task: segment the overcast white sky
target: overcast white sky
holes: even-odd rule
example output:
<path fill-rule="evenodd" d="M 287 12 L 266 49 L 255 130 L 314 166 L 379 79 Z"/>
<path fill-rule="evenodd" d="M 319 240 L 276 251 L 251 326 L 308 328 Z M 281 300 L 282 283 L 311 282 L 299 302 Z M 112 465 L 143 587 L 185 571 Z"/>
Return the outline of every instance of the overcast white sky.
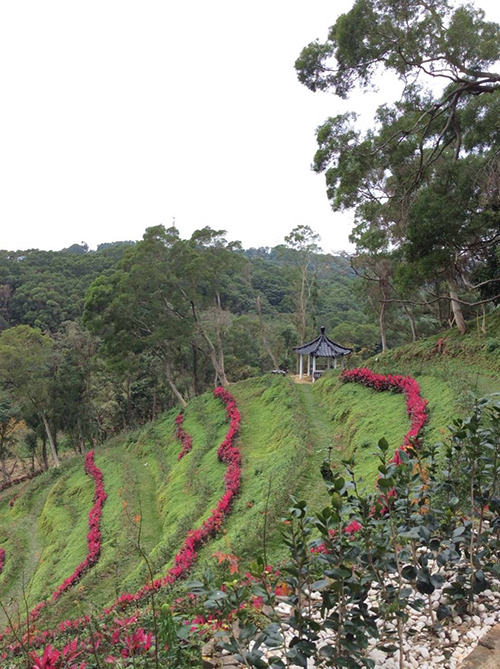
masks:
<path fill-rule="evenodd" d="M 298 83 L 293 65 L 302 47 L 316 38 L 323 39 L 338 15 L 348 10 L 353 0 L 254 0 L 248 3 L 231 0 L 161 0 L 1 0 L 0 13 L 0 248 L 29 248 L 58 249 L 84 240 L 94 249 L 100 242 L 141 238 L 146 227 L 175 220 L 182 237 L 205 225 L 228 231 L 228 238 L 241 240 L 245 246 L 275 246 L 297 224 L 308 224 L 320 233 L 325 250 L 347 249 L 352 217 L 332 213 L 325 195 L 324 179 L 309 170 L 316 145 L 313 130 L 329 116 L 352 107 L 327 94 L 314 94 Z M 500 8 L 495 0 L 479 0 L 489 18 L 500 21 Z M 381 97 L 365 96 L 354 101 L 359 111 L 374 109 Z"/>

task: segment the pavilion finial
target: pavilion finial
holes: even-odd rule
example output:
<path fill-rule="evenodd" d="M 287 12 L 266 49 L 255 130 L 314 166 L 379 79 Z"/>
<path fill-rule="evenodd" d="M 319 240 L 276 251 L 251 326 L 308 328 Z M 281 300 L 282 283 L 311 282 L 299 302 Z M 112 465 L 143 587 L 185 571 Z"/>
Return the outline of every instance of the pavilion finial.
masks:
<path fill-rule="evenodd" d="M 326 334 L 325 333 L 325 328 L 326 330 L 325 326 L 321 326 L 320 330 L 322 335 Z"/>

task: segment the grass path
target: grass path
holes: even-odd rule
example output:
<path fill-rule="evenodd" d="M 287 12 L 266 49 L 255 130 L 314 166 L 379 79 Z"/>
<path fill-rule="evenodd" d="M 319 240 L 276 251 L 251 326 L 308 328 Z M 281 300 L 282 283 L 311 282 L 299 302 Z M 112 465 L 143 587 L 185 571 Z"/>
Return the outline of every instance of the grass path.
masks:
<path fill-rule="evenodd" d="M 297 388 L 300 394 L 302 407 L 307 420 L 310 447 L 309 460 L 309 465 L 303 476 L 300 486 L 302 496 L 308 499 L 310 506 L 317 509 L 327 504 L 329 499 L 319 473 L 321 463 L 330 456 L 332 462 L 340 462 L 343 455 L 338 445 L 335 441 L 335 426 L 331 409 L 324 404 L 320 395 L 314 392 L 314 384 L 299 384 Z"/>

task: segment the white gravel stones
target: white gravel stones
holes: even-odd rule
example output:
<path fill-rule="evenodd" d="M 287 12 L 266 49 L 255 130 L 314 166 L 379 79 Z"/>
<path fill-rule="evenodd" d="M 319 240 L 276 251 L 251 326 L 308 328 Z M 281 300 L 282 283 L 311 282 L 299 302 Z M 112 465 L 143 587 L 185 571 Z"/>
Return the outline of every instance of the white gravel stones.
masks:
<path fill-rule="evenodd" d="M 470 614 L 456 615 L 452 618 L 443 622 L 443 626 L 435 632 L 427 606 L 419 611 L 412 611 L 405 629 L 413 629 L 413 635 L 405 634 L 403 649 L 403 662 L 405 669 L 459 669 L 461 663 L 477 645 L 479 640 L 495 625 L 500 622 L 500 580 L 492 581 L 493 590 L 488 589 L 477 598 L 474 613 Z M 399 669 L 399 651 L 392 656 L 377 648 L 375 639 L 368 651 L 368 656 L 375 661 L 376 669 Z M 381 641 L 385 643 L 384 636 L 390 632 L 390 644 L 395 643 L 395 626 L 378 618 L 377 623 L 381 636 Z M 434 612 L 442 604 L 449 604 L 441 590 L 437 590 L 431 598 L 431 605 Z M 374 583 L 368 594 L 369 605 L 375 608 L 378 604 L 378 587 Z M 321 645 L 334 644 L 334 632 L 320 633 Z M 277 608 L 285 619 L 291 613 L 291 607 L 284 603 L 280 603 Z M 315 669 L 315 664 L 310 662 L 307 669 Z M 290 640 L 294 633 L 290 630 L 286 633 Z M 281 654 L 274 649 L 269 655 Z M 317 599 L 312 592 L 313 600 Z"/>

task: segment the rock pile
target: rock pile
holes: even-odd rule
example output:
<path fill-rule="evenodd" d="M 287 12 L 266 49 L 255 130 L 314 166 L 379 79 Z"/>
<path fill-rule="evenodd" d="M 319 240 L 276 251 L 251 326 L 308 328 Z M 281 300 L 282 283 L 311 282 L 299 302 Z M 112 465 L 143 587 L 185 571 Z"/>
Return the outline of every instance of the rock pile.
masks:
<path fill-rule="evenodd" d="M 484 665 L 484 669 L 500 669 L 500 581 L 492 581 L 492 588 L 484 591 L 478 598 L 474 614 L 470 615 L 455 616 L 442 624 L 436 626 L 436 617 L 431 618 L 429 609 L 413 612 L 405 626 L 405 642 L 403 648 L 403 662 L 405 669 L 461 669 L 463 661 L 470 655 L 479 644 L 485 648 L 498 664 L 490 664 L 490 660 Z M 213 641 L 204 648 L 204 669 L 234 669 L 241 667 L 235 657 L 224 651 L 218 654 Z M 377 669 L 399 669 L 399 651 L 391 655 L 377 648 L 375 640 L 368 651 L 368 656 L 375 661 Z M 380 636 L 387 643 L 396 643 L 394 624 L 379 620 Z M 446 596 L 440 588 L 431 595 L 431 608 L 435 612 L 441 605 L 446 603 Z M 492 645 L 485 637 L 493 628 L 498 631 L 498 654 L 488 647 Z M 285 620 L 290 616 L 291 607 L 282 601 L 277 608 L 286 630 Z M 378 590 L 375 583 L 369 594 L 370 606 L 377 606 Z M 333 635 L 326 633 L 320 633 L 320 645 L 330 645 L 333 640 Z M 464 669 L 481 669 L 482 665 L 475 660 L 475 664 L 463 665 Z M 284 652 L 274 649 L 267 654 L 284 657 Z M 287 644 L 291 641 L 293 634 L 292 629 L 285 632 Z M 320 598 L 319 593 L 311 593 L 312 602 Z M 307 669 L 315 669 L 316 665 L 311 659 Z M 292 665 L 291 669 L 299 669 Z"/>

